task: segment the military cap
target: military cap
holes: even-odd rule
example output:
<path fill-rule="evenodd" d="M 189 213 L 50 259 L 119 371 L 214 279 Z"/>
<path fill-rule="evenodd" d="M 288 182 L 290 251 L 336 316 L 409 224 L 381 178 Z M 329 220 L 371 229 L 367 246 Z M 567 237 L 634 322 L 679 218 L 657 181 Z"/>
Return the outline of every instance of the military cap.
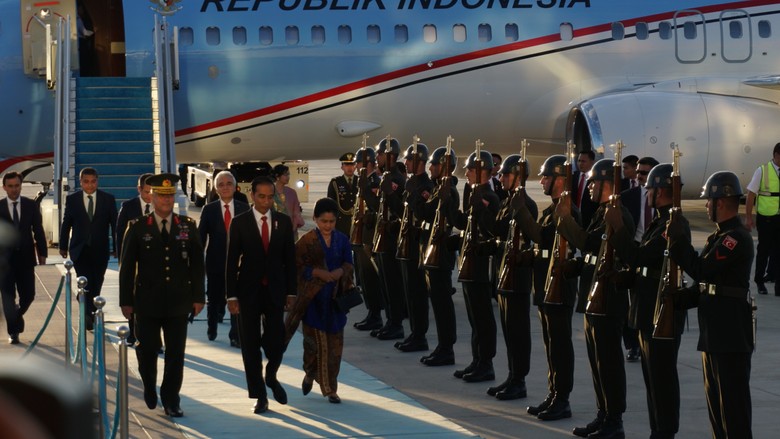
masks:
<path fill-rule="evenodd" d="M 147 179 L 146 183 L 150 185 L 152 188 L 153 193 L 164 195 L 171 195 L 176 193 L 176 185 L 179 180 L 179 175 L 168 173 L 163 173 L 161 174 L 157 174 L 152 176 Z"/>
<path fill-rule="evenodd" d="M 351 152 L 347 152 L 340 156 L 339 160 L 344 164 L 354 164 L 355 162 L 355 154 Z"/>

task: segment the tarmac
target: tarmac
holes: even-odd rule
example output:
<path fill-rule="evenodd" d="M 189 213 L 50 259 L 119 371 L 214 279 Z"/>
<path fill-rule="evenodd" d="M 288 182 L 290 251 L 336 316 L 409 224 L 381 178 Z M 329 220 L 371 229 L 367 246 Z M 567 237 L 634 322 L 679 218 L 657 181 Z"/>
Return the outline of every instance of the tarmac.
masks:
<path fill-rule="evenodd" d="M 288 405 L 279 405 L 270 396 L 270 410 L 261 416 L 252 413 L 253 400 L 248 399 L 240 351 L 230 346 L 227 339 L 228 323 L 220 324 L 218 339 L 207 341 L 205 315 L 198 316 L 189 330 L 181 406 L 186 416 L 176 419 L 165 416 L 161 408 L 150 410 L 145 407 L 133 349 L 129 349 L 130 438 L 245 438 L 261 436 L 276 438 L 457 438 L 466 437 L 538 439 L 572 437 L 572 428 L 590 423 L 596 412 L 580 314 L 574 314 L 575 384 L 571 399 L 573 418 L 545 423 L 525 413 L 526 406 L 538 404 L 546 395 L 546 362 L 536 310 L 531 310 L 533 348 L 530 373 L 527 377 L 528 398 L 503 402 L 485 394 L 487 387 L 502 382 L 507 373 L 503 334 L 498 330 L 498 353 L 494 361 L 497 381 L 471 384 L 452 377 L 452 372 L 470 362 L 470 332 L 460 285 L 454 296 L 459 338 L 455 347 L 456 365 L 430 368 L 417 361 L 424 353 L 403 353 L 393 348 L 393 342 L 380 341 L 352 328 L 352 323 L 362 319 L 366 310 L 358 307 L 350 315 L 344 335 L 344 355 L 338 385 L 343 404 L 331 404 L 318 393 L 317 384 L 308 396 L 301 395 L 302 345 L 300 333 L 290 343 L 278 376 L 290 399 Z M 772 295 L 773 284 L 768 284 L 770 295 L 756 297 L 758 308 L 757 349 L 752 358 L 751 391 L 753 402 L 753 437 L 758 438 L 777 438 L 775 423 L 780 415 L 780 298 Z M 690 311 L 677 362 L 681 386 L 680 438 L 711 438 L 701 367 L 701 354 L 695 350 L 699 332 L 695 309 Z M 55 249 L 50 249 L 49 263 L 36 269 L 38 280 L 36 299 L 26 316 L 27 328 L 18 346 L 0 342 L 0 359 L 19 358 L 38 332 L 47 316 L 64 269 Z M 114 414 L 114 391 L 118 363 L 116 327 L 126 323 L 118 307 L 117 262 L 111 260 L 104 285 L 106 332 L 106 358 L 109 384 L 107 413 Z M 628 388 L 624 425 L 627 438 L 645 438 L 650 436 L 641 364 L 625 363 Z M 65 307 L 62 298 L 56 305 L 52 320 L 31 355 L 50 364 L 53 374 L 65 367 Z M 324 195 L 327 181 L 338 172 L 338 161 L 311 163 L 309 202 L 302 203 L 309 228 L 313 202 Z M 703 213 L 704 201 L 686 201 L 683 208 L 693 227 L 693 242 L 700 247 L 713 228 Z M 547 204 L 534 181 L 529 181 L 529 193 L 542 207 Z M 437 344 L 432 313 L 428 339 L 431 349 Z M 200 209 L 190 208 L 187 212 L 196 218 Z M 93 334 L 88 333 L 89 347 Z"/>

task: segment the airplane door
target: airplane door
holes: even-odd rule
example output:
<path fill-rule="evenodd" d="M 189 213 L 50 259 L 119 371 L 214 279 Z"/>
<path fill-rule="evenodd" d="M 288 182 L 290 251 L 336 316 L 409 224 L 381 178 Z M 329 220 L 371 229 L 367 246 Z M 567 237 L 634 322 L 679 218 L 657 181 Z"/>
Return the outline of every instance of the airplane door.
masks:
<path fill-rule="evenodd" d="M 721 56 L 724 61 L 730 63 L 742 63 L 748 61 L 752 55 L 752 24 L 749 15 L 744 10 L 728 10 L 722 12 L 719 18 L 720 30 Z"/>
<path fill-rule="evenodd" d="M 675 12 L 674 16 L 675 44 L 675 55 L 679 63 L 688 64 L 702 63 L 706 58 L 707 50 L 707 42 L 706 27 L 704 24 L 704 17 L 699 11 L 693 10 L 682 10 Z"/>
<path fill-rule="evenodd" d="M 72 44 L 71 62 L 75 67 L 78 57 L 77 47 L 75 43 L 76 37 L 76 0 L 62 0 L 55 2 L 41 2 L 37 0 L 20 0 L 21 14 L 22 47 L 24 70 L 25 74 L 37 78 L 46 77 L 46 24 L 51 25 L 51 32 L 56 35 L 58 18 L 71 17 L 71 28 L 70 32 Z"/>

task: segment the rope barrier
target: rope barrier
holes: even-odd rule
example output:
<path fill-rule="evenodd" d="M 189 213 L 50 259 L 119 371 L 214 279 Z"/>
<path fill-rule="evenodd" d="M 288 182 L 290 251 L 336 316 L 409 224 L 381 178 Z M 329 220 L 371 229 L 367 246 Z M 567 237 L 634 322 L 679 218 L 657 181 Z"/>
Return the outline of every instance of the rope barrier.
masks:
<path fill-rule="evenodd" d="M 22 358 L 26 357 L 36 346 L 49 324 L 56 308 L 63 288 L 65 278 L 64 275 L 61 279 L 51 307 L 48 313 L 41 329 L 22 355 Z"/>

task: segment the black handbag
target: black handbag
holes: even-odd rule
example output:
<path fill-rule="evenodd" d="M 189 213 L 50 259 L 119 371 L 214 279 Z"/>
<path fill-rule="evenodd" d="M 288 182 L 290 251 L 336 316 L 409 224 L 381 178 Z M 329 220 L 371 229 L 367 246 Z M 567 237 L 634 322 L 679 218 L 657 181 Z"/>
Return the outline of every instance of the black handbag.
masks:
<path fill-rule="evenodd" d="M 359 286 L 355 286 L 337 294 L 333 299 L 334 303 L 333 304 L 336 311 L 347 314 L 350 309 L 363 303 L 362 292 L 361 288 Z"/>

